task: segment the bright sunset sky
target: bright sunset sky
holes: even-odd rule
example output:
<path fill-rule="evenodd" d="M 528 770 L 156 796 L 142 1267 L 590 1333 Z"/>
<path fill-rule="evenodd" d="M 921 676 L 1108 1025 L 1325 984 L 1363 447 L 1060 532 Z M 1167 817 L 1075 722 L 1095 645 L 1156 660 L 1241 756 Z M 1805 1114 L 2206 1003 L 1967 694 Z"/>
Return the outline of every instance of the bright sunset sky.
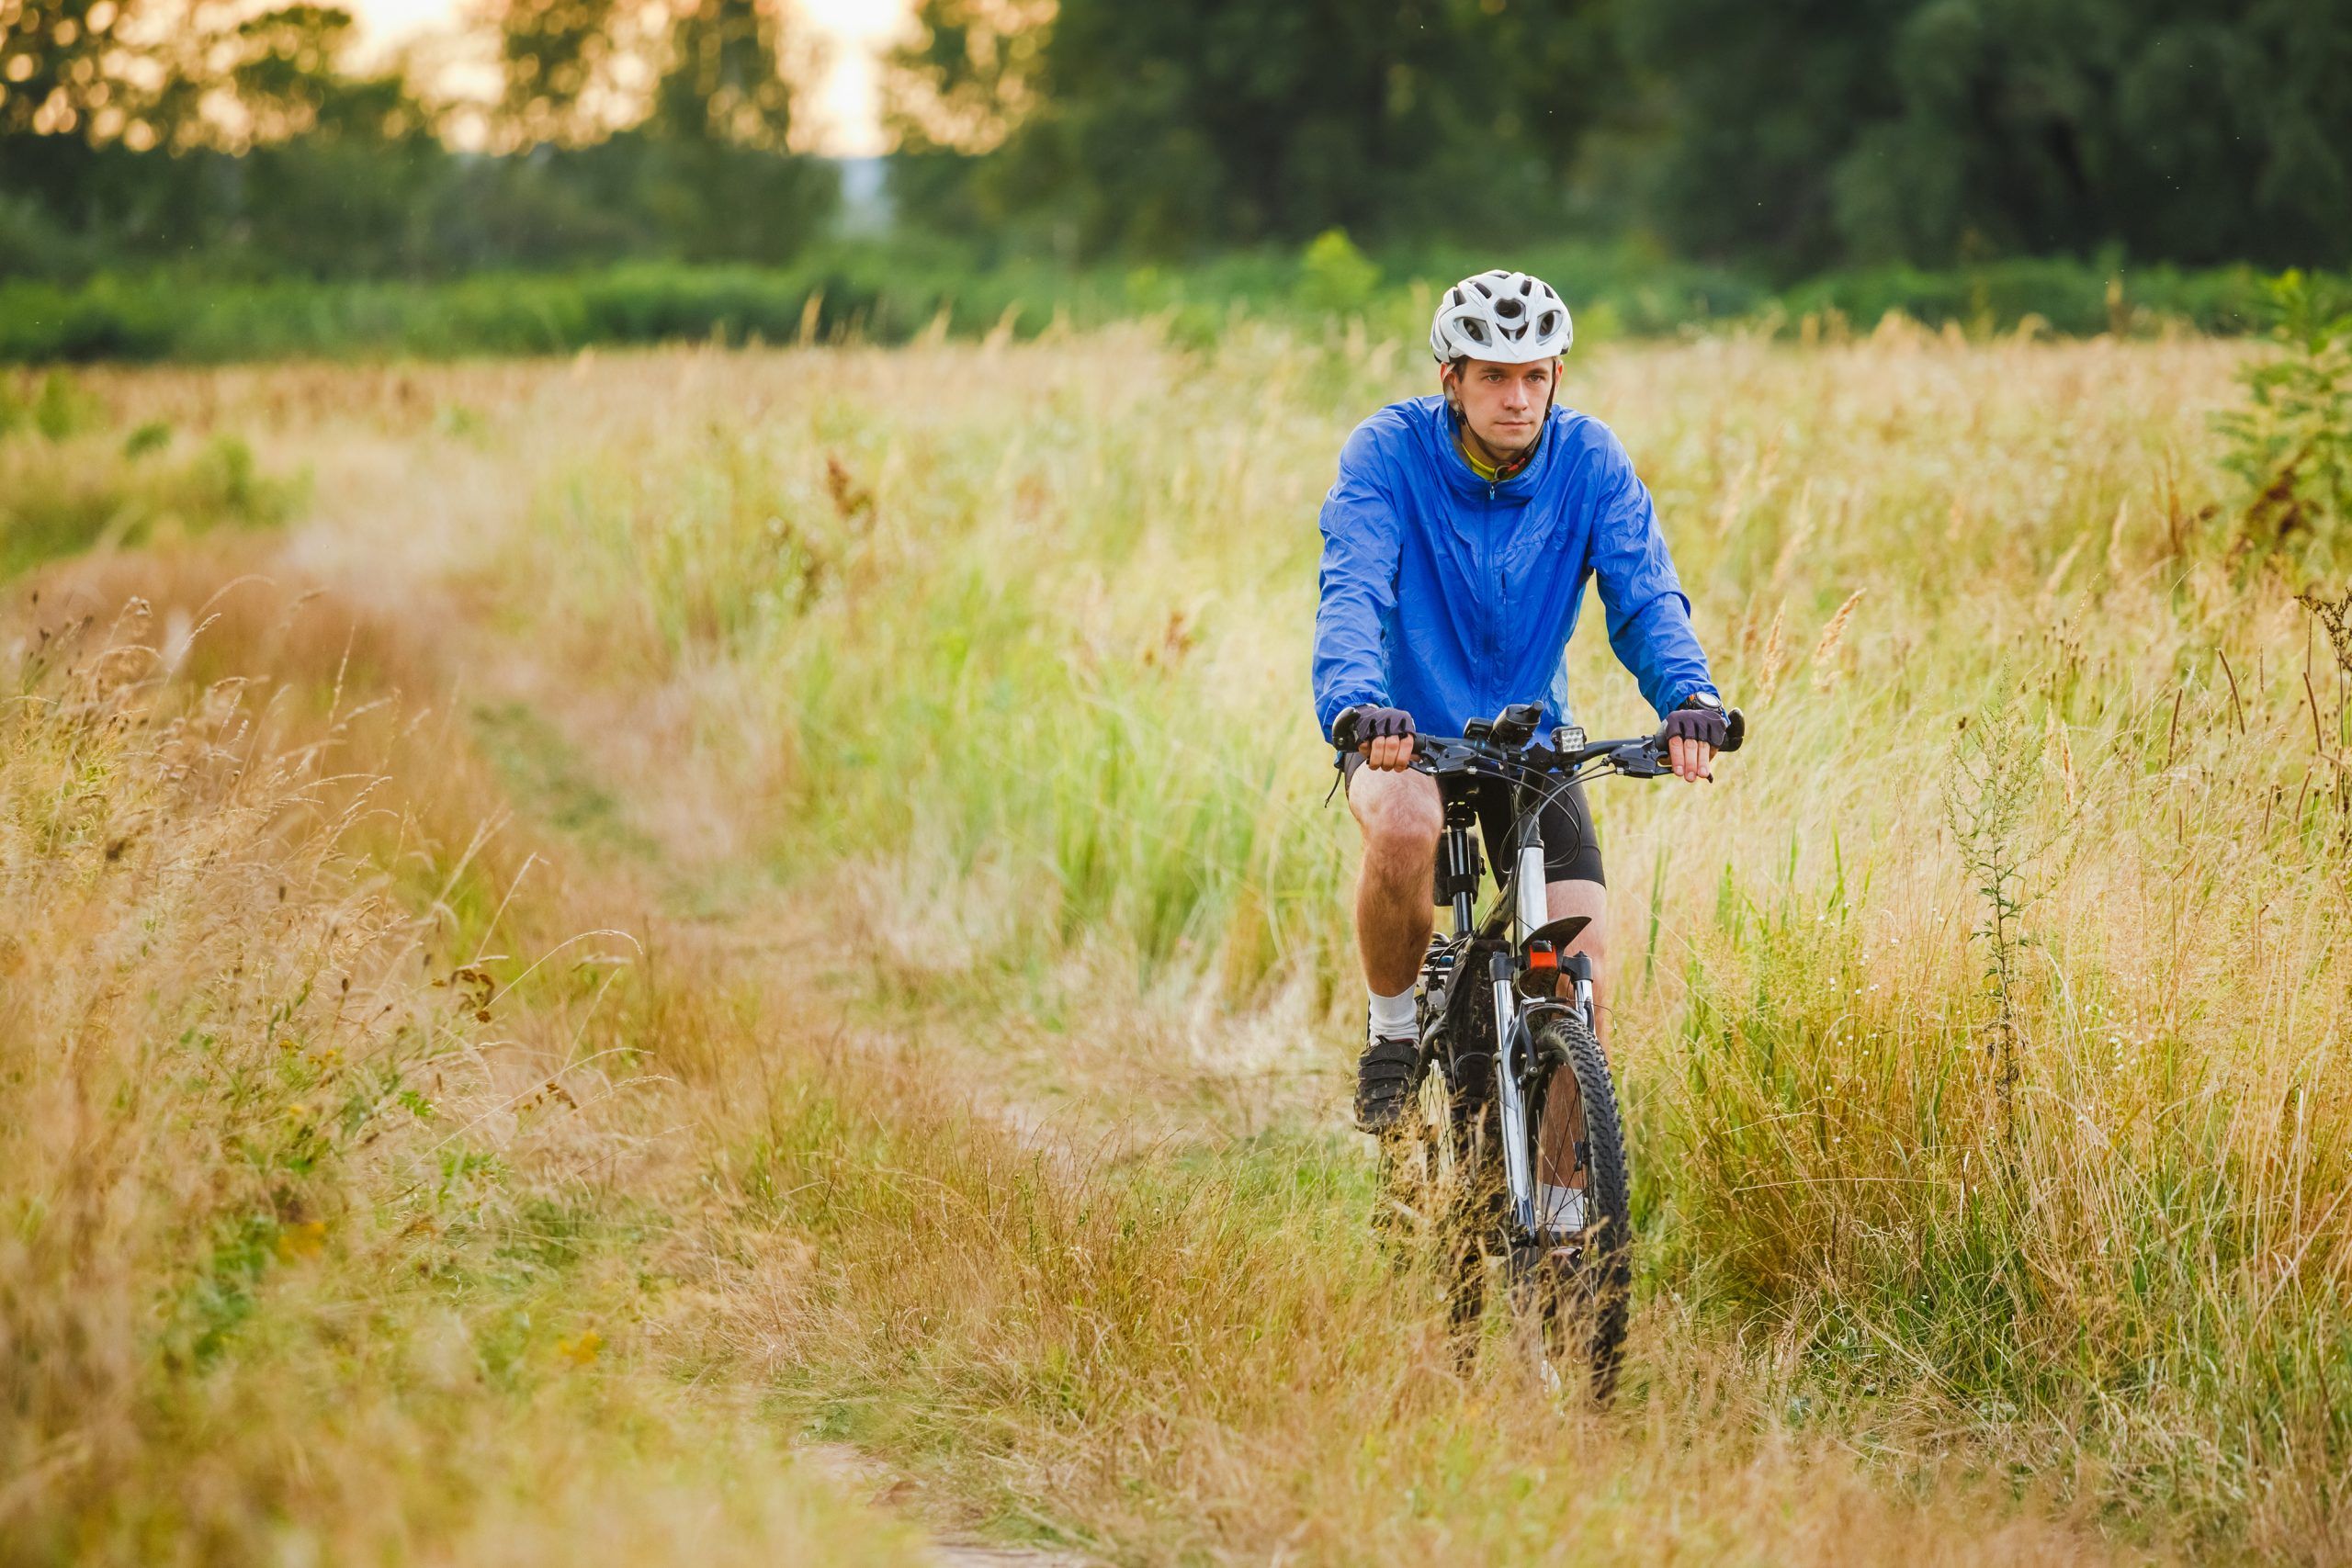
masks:
<path fill-rule="evenodd" d="M 816 150 L 837 155 L 869 154 L 882 150 L 876 117 L 876 57 L 903 24 L 910 8 L 908 0 L 789 0 L 794 12 L 827 43 L 827 66 L 814 102 L 796 107 L 817 121 Z M 344 0 L 359 17 L 371 43 L 391 46 L 451 23 L 467 0 Z"/>

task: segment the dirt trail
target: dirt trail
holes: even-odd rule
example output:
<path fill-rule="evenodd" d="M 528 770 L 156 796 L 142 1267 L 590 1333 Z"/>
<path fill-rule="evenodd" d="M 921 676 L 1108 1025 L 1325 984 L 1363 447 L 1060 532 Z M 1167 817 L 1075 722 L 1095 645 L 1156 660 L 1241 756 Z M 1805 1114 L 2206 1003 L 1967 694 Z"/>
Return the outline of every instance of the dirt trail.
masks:
<path fill-rule="evenodd" d="M 588 871 L 660 952 L 695 951 L 719 959 L 726 970 L 821 995 L 831 1021 L 812 1029 L 845 1028 L 839 1014 L 868 988 L 849 938 L 766 881 L 740 874 L 756 832 L 721 781 L 697 763 L 682 694 L 657 688 L 620 696 L 589 690 L 530 643 L 492 624 L 500 607 L 459 587 L 497 524 L 462 459 L 429 474 L 387 472 L 395 454 L 364 447 L 345 451 L 324 478 L 325 507 L 287 539 L 278 562 L 288 579 L 321 581 L 408 625 L 433 626 L 443 667 L 464 673 L 449 696 L 483 725 L 522 727 L 578 760 L 578 784 L 610 795 L 634 852 Z M 931 1560 L 948 1568 L 1074 1568 L 1091 1560 L 1079 1553 L 986 1541 L 952 1500 L 933 1497 L 880 1459 L 843 1443 L 802 1442 L 793 1451 L 846 1497 L 921 1527 L 930 1537 Z M 967 1075 L 978 1099 L 1040 1135 L 1068 1114 L 1061 1107 L 1025 1103 L 1001 1092 L 1004 1077 Z M 1091 1120 L 1110 1100 L 1089 1100 Z M 966 1070 L 983 1059 L 968 1051 Z"/>

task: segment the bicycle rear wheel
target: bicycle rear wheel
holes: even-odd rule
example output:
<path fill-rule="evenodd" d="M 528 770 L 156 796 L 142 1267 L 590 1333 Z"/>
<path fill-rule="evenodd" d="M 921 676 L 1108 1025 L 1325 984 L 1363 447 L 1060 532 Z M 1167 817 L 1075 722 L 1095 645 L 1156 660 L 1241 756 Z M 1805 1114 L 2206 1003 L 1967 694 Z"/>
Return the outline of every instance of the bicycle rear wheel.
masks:
<path fill-rule="evenodd" d="M 1529 1111 L 1530 1127 L 1544 1127 L 1547 1100 L 1566 1077 L 1576 1085 L 1579 1101 L 1567 1128 L 1584 1192 L 1581 1231 L 1514 1246 L 1510 1266 L 1512 1294 L 1523 1334 L 1548 1377 L 1570 1387 L 1581 1382 L 1596 1403 L 1606 1404 L 1615 1393 L 1629 1312 L 1632 1267 L 1629 1172 L 1613 1082 L 1605 1057 L 1581 1017 L 1572 1012 L 1549 1016 L 1532 1033 L 1537 1060 L 1558 1062 L 1562 1071 L 1543 1075 Z"/>
<path fill-rule="evenodd" d="M 1491 1052 L 1459 1056 L 1442 1034 L 1395 1127 L 1380 1139 L 1377 1230 L 1392 1258 L 1401 1269 L 1429 1269 L 1456 1332 L 1467 1336 L 1481 1315 L 1486 1292 L 1487 1260 L 1507 1238 L 1507 1211 L 1491 1091 Z"/>
<path fill-rule="evenodd" d="M 1430 1244 L 1452 1221 L 1464 1173 L 1464 1151 L 1445 1075 L 1434 1061 L 1427 1066 L 1408 1094 L 1397 1124 L 1381 1135 L 1378 1143 L 1379 1198 L 1375 1222 L 1382 1238 L 1407 1256 Z"/>

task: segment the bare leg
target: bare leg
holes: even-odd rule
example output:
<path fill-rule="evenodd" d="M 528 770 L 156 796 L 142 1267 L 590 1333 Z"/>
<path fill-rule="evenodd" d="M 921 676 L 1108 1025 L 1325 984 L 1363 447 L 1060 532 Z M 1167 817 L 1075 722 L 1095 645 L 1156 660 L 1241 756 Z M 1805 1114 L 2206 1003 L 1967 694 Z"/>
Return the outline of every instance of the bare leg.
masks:
<path fill-rule="evenodd" d="M 1419 772 L 1390 772 L 1359 768 L 1349 788 L 1349 805 L 1363 834 L 1363 853 L 1356 900 L 1356 928 L 1366 983 L 1379 995 L 1394 996 L 1411 988 L 1418 978 L 1433 925 L 1432 894 L 1436 849 L 1442 826 L 1442 810 L 1435 780 Z"/>
<path fill-rule="evenodd" d="M 1610 1024 L 1605 959 L 1606 890 L 1600 883 L 1578 880 L 1547 883 L 1547 913 L 1554 920 L 1571 915 L 1586 915 L 1590 921 L 1562 955 L 1586 953 L 1593 959 L 1594 1023 L 1596 1038 L 1606 1055 Z M 1556 1073 L 1546 1101 L 1539 1138 L 1538 1181 L 1554 1186 L 1582 1187 L 1585 1177 L 1576 1172 L 1571 1132 L 1581 1105 L 1574 1074 L 1565 1066 Z"/>

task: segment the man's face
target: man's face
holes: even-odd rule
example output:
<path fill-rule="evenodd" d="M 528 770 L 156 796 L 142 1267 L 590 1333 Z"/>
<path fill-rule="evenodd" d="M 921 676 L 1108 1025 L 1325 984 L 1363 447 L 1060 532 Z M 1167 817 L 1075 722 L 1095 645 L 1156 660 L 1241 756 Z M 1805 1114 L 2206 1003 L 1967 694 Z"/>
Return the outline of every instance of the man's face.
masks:
<path fill-rule="evenodd" d="M 1470 358 L 1457 370 L 1450 365 L 1442 369 L 1442 382 L 1474 435 L 1494 455 L 1507 457 L 1524 451 L 1537 440 L 1559 365 L 1555 358 L 1512 365 Z"/>

